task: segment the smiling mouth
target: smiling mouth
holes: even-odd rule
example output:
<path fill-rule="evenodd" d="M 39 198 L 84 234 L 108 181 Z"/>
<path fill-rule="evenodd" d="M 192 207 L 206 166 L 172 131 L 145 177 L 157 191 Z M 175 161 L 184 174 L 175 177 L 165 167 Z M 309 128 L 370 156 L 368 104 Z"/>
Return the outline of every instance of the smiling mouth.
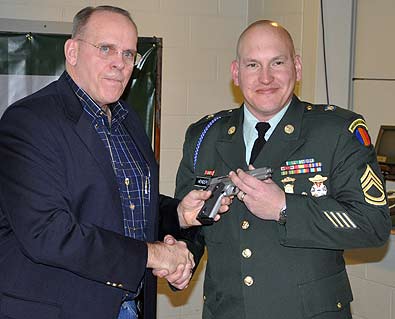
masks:
<path fill-rule="evenodd" d="M 106 81 L 114 82 L 123 84 L 122 83 L 122 81 L 123 80 L 119 79 L 114 78 L 116 79 L 112 78 L 105 78 Z"/>
<path fill-rule="evenodd" d="M 256 93 L 261 94 L 271 94 L 277 91 L 277 88 L 267 88 L 263 89 L 259 89 L 255 90 Z"/>

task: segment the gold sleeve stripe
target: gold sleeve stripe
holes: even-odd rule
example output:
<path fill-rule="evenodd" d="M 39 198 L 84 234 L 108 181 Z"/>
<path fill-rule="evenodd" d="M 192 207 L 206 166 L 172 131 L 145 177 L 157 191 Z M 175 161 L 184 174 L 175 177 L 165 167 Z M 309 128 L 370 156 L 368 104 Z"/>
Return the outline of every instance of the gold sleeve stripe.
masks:
<path fill-rule="evenodd" d="M 330 216 L 325 210 L 324 213 L 328 219 L 332 222 L 332 223 L 337 229 L 339 227 Z"/>
<path fill-rule="evenodd" d="M 345 220 L 341 214 L 342 213 L 337 212 L 336 215 L 340 218 L 347 228 L 351 228 L 350 224 Z"/>
<path fill-rule="evenodd" d="M 340 227 L 344 228 L 344 226 L 341 222 L 337 217 L 335 214 L 336 213 L 330 212 L 330 214 L 335 221 L 336 219 L 336 221 Z"/>
<path fill-rule="evenodd" d="M 343 215 L 345 219 L 347 219 L 349 223 L 350 223 L 353 228 L 357 228 L 356 224 L 354 223 L 348 215 L 349 214 L 343 213 L 341 214 Z"/>

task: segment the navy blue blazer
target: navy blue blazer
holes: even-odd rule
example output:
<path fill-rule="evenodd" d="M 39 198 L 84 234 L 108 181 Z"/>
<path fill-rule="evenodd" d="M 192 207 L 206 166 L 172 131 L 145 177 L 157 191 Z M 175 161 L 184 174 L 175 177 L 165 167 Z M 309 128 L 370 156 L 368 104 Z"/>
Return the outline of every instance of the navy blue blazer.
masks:
<path fill-rule="evenodd" d="M 144 242 L 125 237 L 123 233 L 123 219 L 119 193 L 109 154 L 63 74 L 59 79 L 41 90 L 15 103 L 6 110 L 0 122 L 0 206 L 0 318 L 61 319 L 116 318 L 126 290 L 135 292 L 140 282 L 144 278 L 144 319 L 156 318 L 156 281 L 150 270 L 146 270 L 147 248 Z M 150 167 L 152 179 L 151 202 L 147 232 L 147 242 L 157 240 L 158 224 L 162 225 L 161 233 L 176 233 L 179 226 L 175 209 L 178 201 L 158 194 L 158 168 L 148 139 L 136 113 L 126 106 L 129 112 L 124 124 Z"/>

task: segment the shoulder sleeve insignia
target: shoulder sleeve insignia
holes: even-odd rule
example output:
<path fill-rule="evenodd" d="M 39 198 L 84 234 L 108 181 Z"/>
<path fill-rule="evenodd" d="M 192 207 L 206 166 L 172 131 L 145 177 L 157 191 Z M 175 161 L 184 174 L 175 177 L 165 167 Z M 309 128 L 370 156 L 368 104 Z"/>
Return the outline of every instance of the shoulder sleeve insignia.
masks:
<path fill-rule="evenodd" d="M 369 146 L 371 145 L 371 141 L 370 137 L 368 133 L 368 129 L 366 123 L 363 119 L 359 118 L 359 119 L 354 120 L 350 125 L 348 129 L 358 140 L 361 144 L 365 146 Z"/>
<path fill-rule="evenodd" d="M 378 206 L 386 205 L 387 203 L 384 190 L 384 187 L 381 181 L 370 166 L 368 163 L 366 169 L 360 180 L 362 189 L 366 202 L 373 205 Z"/>

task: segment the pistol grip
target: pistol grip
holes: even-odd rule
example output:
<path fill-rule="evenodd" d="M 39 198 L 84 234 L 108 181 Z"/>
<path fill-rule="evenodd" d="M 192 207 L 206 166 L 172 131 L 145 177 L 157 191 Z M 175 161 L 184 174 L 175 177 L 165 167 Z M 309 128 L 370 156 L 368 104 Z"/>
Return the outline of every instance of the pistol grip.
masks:
<path fill-rule="evenodd" d="M 223 192 L 224 187 L 224 183 L 221 182 L 216 185 L 215 186 L 211 191 L 212 191 L 212 195 L 209 199 L 205 201 L 204 205 L 198 214 L 199 215 L 195 218 L 203 225 L 209 225 L 213 224 L 215 215 L 217 214 L 219 209 L 221 205 L 221 201 L 222 199 L 225 195 Z"/>

